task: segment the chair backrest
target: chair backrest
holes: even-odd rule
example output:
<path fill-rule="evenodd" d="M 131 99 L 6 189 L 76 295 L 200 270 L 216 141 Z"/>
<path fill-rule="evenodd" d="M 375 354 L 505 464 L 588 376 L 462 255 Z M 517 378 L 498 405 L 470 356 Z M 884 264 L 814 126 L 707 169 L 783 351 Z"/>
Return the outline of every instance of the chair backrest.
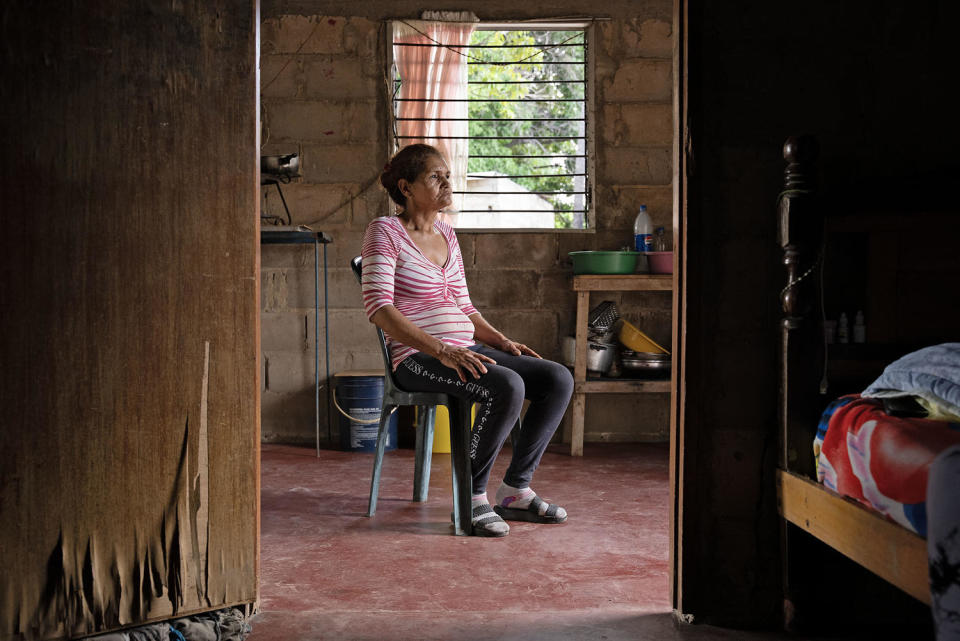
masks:
<path fill-rule="evenodd" d="M 396 383 L 393 374 L 392 362 L 389 350 L 386 344 L 385 337 L 383 330 L 376 326 L 376 329 L 383 359 L 385 370 L 385 393 L 394 390 L 400 389 Z M 362 285 L 362 256 L 356 256 L 351 261 L 351 267 L 358 282 Z"/>

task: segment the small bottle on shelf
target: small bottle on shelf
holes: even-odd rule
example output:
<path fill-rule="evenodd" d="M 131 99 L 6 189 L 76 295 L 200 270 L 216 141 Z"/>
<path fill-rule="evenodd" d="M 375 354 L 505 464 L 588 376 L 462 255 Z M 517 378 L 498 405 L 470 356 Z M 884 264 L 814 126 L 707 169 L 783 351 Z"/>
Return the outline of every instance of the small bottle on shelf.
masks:
<path fill-rule="evenodd" d="M 665 232 L 665 228 L 661 226 L 656 228 L 653 243 L 653 251 L 658 252 L 662 252 L 667 251 Z"/>
<path fill-rule="evenodd" d="M 856 311 L 855 320 L 853 326 L 853 342 L 861 344 L 865 342 L 865 323 L 863 311 Z"/>
<path fill-rule="evenodd" d="M 849 325 L 848 318 L 845 312 L 840 315 L 837 327 L 837 341 L 841 344 L 845 344 L 849 343 Z"/>

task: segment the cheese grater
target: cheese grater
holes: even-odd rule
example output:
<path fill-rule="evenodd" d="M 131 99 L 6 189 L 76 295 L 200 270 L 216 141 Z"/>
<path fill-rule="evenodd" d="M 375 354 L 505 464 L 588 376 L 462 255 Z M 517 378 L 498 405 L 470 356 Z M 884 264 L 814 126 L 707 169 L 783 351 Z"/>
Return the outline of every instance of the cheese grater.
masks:
<path fill-rule="evenodd" d="M 614 301 L 603 301 L 589 312 L 588 317 L 588 328 L 592 333 L 603 334 L 607 333 L 613 326 L 619 318 L 619 314 Z"/>

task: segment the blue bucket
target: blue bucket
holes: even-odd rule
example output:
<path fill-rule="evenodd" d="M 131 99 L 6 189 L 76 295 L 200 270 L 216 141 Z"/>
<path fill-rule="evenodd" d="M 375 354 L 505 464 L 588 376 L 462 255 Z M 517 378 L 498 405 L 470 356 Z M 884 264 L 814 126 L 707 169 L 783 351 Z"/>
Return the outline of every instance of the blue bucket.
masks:
<path fill-rule="evenodd" d="M 339 427 L 342 449 L 347 451 L 370 452 L 375 451 L 383 396 L 384 382 L 383 375 L 363 375 L 350 372 L 336 374 L 335 400 L 339 408 Z M 386 450 L 394 450 L 397 446 L 397 412 L 394 412 L 388 421 Z"/>

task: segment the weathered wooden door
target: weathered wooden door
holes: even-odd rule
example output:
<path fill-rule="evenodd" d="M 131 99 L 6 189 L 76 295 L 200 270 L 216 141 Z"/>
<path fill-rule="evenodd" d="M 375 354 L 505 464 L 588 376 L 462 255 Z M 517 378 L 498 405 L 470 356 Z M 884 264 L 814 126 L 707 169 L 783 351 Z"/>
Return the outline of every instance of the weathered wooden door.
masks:
<path fill-rule="evenodd" d="M 61 638 L 228 605 L 253 603 L 257 597 L 259 493 L 258 242 L 258 9 L 256 0 L 93 1 L 50 4 L 18 2 L 4 8 L 0 29 L 2 165 L 0 272 L 0 421 L 0 639 Z"/>

